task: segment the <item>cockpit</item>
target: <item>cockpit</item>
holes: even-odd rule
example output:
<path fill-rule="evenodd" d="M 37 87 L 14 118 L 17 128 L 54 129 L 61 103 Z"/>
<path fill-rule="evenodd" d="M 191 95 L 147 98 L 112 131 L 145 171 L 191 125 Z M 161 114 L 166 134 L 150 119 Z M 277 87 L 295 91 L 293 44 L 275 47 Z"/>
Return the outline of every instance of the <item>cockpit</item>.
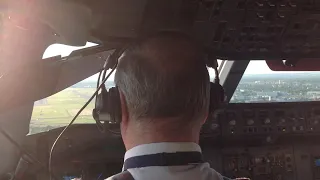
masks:
<path fill-rule="evenodd" d="M 245 177 L 255 180 L 320 180 L 320 145 L 318 141 L 320 133 L 320 72 L 319 9 L 320 1 L 296 0 L 273 1 L 266 0 L 140 0 L 135 2 L 127 0 L 115 1 L 60 1 L 32 0 L 19 3 L 8 1 L 0 4 L 1 19 L 0 30 L 0 91 L 2 95 L 0 99 L 0 180 L 19 179 L 76 179 L 104 179 L 121 171 L 125 149 L 118 131 L 105 131 L 94 117 L 94 110 L 97 105 L 97 100 L 94 95 L 101 82 L 101 68 L 105 67 L 107 61 L 115 52 L 136 40 L 159 30 L 177 28 L 193 34 L 205 48 L 208 60 L 217 62 L 218 75 L 212 68 L 208 68 L 211 82 L 218 76 L 224 91 L 226 103 L 209 116 L 201 130 L 200 143 L 205 160 L 216 170 L 225 176 L 232 178 Z M 103 82 L 108 89 L 114 86 L 114 72 L 110 69 L 104 72 L 111 76 Z M 64 130 L 74 118 L 73 122 L 64 133 Z M 54 153 L 49 152 L 55 143 Z M 63 137 L 58 135 L 63 131 Z"/>

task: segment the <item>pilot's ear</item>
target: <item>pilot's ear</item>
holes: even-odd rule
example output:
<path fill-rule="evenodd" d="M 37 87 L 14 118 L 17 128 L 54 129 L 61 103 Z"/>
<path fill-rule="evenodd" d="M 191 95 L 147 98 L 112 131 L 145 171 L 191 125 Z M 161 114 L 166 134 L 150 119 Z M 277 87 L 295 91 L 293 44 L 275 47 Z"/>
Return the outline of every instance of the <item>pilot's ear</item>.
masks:
<path fill-rule="evenodd" d="M 129 117 L 128 109 L 127 106 L 126 99 L 124 95 L 120 89 L 119 91 L 121 106 L 121 112 L 122 114 L 121 119 L 122 117 L 121 122 L 122 124 L 127 125 Z"/>

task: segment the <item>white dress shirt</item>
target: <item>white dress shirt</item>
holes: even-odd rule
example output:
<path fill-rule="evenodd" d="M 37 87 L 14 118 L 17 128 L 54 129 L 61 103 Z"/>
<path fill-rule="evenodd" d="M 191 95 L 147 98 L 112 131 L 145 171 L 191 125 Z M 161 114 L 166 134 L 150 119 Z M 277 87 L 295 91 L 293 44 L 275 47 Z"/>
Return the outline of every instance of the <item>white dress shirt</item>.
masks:
<path fill-rule="evenodd" d="M 195 164 L 183 166 L 155 166 L 139 168 L 133 168 L 128 170 L 131 174 L 135 180 L 223 180 L 223 178 L 220 174 L 210 167 L 209 163 L 202 163 L 198 164 Z M 137 156 L 147 155 L 161 153 L 169 153 L 194 151 L 201 152 L 201 149 L 199 145 L 194 143 L 154 143 L 150 144 L 145 144 L 137 146 L 127 151 L 125 155 L 124 161 L 129 158 Z"/>

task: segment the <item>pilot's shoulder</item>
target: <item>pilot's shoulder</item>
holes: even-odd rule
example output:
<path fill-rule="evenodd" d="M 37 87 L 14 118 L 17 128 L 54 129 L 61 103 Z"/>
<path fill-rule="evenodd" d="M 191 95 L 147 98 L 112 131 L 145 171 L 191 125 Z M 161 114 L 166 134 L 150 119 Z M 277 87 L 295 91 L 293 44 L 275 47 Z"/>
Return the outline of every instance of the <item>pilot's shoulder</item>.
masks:
<path fill-rule="evenodd" d="M 126 171 L 122 172 L 113 176 L 110 177 L 105 180 L 134 180 L 134 179 L 130 172 Z"/>
<path fill-rule="evenodd" d="M 213 169 L 212 170 L 210 174 L 210 178 L 208 179 L 217 180 L 224 180 L 224 177 L 219 173 Z"/>
<path fill-rule="evenodd" d="M 214 169 L 210 167 L 209 163 L 206 163 L 202 164 L 202 168 L 201 166 L 202 170 L 201 171 L 205 178 L 203 179 L 218 180 L 224 180 L 224 176 L 223 176 L 218 172 Z"/>

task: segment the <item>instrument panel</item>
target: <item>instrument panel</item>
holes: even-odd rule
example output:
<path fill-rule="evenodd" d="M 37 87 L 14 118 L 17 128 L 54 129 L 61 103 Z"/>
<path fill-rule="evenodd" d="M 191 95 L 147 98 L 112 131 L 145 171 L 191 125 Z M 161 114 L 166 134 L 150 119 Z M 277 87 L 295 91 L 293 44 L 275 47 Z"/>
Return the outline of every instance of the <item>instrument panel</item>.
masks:
<path fill-rule="evenodd" d="M 249 147 L 241 147 L 225 148 L 221 150 L 222 164 L 221 171 L 225 176 L 233 178 L 240 177 L 247 177 L 254 180 L 306 180 L 304 179 L 312 180 L 316 180 L 320 179 L 320 146 L 306 143 L 307 144 L 296 144 L 281 146 Z"/>
<path fill-rule="evenodd" d="M 278 135 L 301 134 L 305 135 L 308 134 L 315 134 L 320 133 L 320 104 L 316 102 L 299 102 L 297 103 L 261 103 L 245 104 L 241 103 L 237 104 L 229 104 L 224 110 L 220 110 L 211 116 L 203 128 L 202 134 L 205 136 L 215 136 L 219 135 L 223 137 L 227 137 L 249 135 L 247 136 L 256 135 Z"/>
<path fill-rule="evenodd" d="M 208 119 L 202 130 L 202 139 L 209 137 L 209 145 L 213 140 L 216 147 L 219 146 L 219 156 L 223 157 L 217 166 L 216 160 L 212 161 L 213 167 L 220 167 L 220 172 L 226 176 L 231 178 L 242 177 L 248 177 L 252 179 L 265 180 L 316 180 L 320 179 L 320 146 L 318 141 L 320 133 L 320 102 L 289 102 L 287 103 L 253 103 L 247 104 L 243 103 L 227 105 L 224 110 L 219 110 Z"/>
<path fill-rule="evenodd" d="M 232 148 L 223 150 L 224 163 L 223 165 L 225 173 L 230 177 L 249 177 L 253 179 L 266 180 L 270 179 L 271 180 L 294 179 L 296 176 L 294 157 L 292 148 L 284 147 L 268 147 L 263 150 L 260 148 L 244 148 L 234 149 Z"/>

